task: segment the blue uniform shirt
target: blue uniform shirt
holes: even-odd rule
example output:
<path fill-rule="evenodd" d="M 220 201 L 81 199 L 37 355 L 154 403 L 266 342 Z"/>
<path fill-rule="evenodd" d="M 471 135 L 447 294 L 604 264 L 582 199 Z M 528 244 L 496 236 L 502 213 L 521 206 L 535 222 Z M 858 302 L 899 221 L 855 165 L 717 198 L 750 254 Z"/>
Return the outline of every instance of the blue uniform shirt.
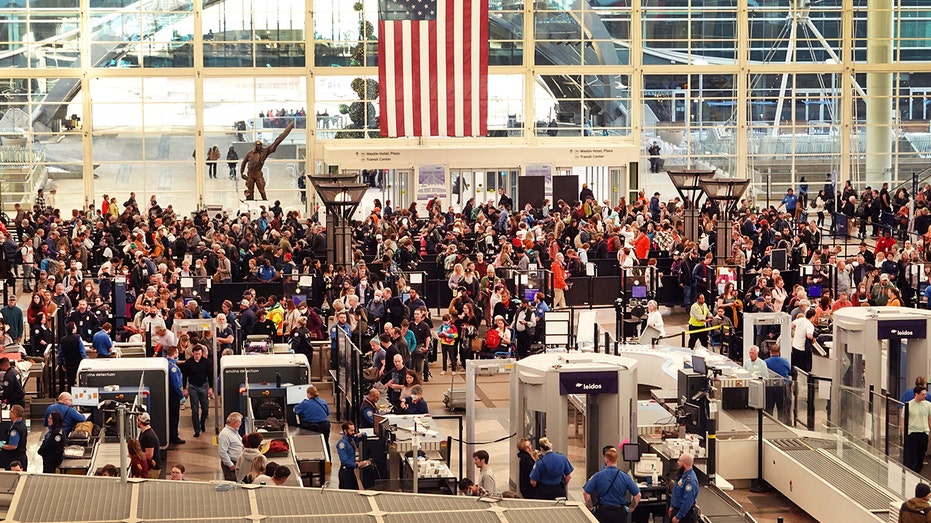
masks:
<path fill-rule="evenodd" d="M 18 447 L 22 447 L 24 451 L 26 445 L 22 444 L 27 436 L 25 424 L 22 420 L 19 420 L 13 424 L 8 434 L 8 439 L 6 443 L 9 445 L 14 445 Z"/>
<path fill-rule="evenodd" d="M 627 493 L 634 497 L 641 492 L 639 488 L 629 475 L 620 471 L 616 466 L 609 466 L 595 474 L 583 485 L 583 490 L 597 500 L 600 505 L 609 507 L 628 506 Z"/>
<path fill-rule="evenodd" d="M 350 340 L 352 336 L 351 326 L 348 323 L 341 325 L 337 323 L 330 328 L 331 350 L 338 351 L 338 339 L 339 335 L 337 329 L 342 328 L 345 333 Z"/>
<path fill-rule="evenodd" d="M 377 413 L 377 407 L 374 405 L 366 398 L 363 402 L 361 409 L 361 413 L 362 419 L 361 424 L 364 426 L 361 428 L 372 428 L 374 425 L 374 417 Z"/>
<path fill-rule="evenodd" d="M 330 413 L 329 405 L 324 400 L 317 398 L 309 398 L 304 400 L 294 408 L 294 412 L 298 415 L 303 423 L 321 423 L 327 420 Z"/>
<path fill-rule="evenodd" d="M 110 357 L 113 344 L 108 333 L 102 330 L 101 330 L 93 335 L 92 342 L 92 346 L 97 352 L 98 357 Z"/>
<path fill-rule="evenodd" d="M 337 449 L 341 465 L 348 468 L 356 468 L 357 466 L 356 460 L 357 438 L 344 434 L 338 442 Z M 365 439 L 365 435 L 361 434 L 358 439 Z"/>
<path fill-rule="evenodd" d="M 784 378 L 788 378 L 791 371 L 791 366 L 788 361 L 788 360 L 780 356 L 771 356 L 765 360 L 765 362 L 770 371 Z"/>
<path fill-rule="evenodd" d="M 568 459 L 563 455 L 556 452 L 547 452 L 537 461 L 532 470 L 529 478 L 543 485 L 554 486 L 561 484 L 565 475 L 572 474 L 573 468 Z"/>
<path fill-rule="evenodd" d="M 180 396 L 183 396 L 182 383 L 183 381 L 182 374 L 177 364 L 177 360 L 168 358 L 169 372 L 169 389 Z"/>
<path fill-rule="evenodd" d="M 697 500 L 699 485 L 694 469 L 690 469 L 679 477 L 674 486 L 671 499 L 670 506 L 679 511 L 674 515 L 680 520 L 684 518 L 692 508 Z"/>
<path fill-rule="evenodd" d="M 62 403 L 56 403 L 51 405 L 46 409 L 43 424 L 44 426 L 48 426 L 48 420 L 52 412 L 57 412 L 61 413 L 63 420 L 63 428 L 66 435 L 73 430 L 75 425 L 80 422 L 86 421 L 87 418 L 81 414 L 74 408 Z"/>

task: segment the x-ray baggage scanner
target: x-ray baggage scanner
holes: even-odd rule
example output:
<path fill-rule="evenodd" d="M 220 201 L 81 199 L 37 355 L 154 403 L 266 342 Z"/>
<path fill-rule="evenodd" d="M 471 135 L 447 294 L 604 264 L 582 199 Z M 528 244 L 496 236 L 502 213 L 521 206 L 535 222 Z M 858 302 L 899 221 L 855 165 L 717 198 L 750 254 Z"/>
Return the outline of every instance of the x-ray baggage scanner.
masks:
<path fill-rule="evenodd" d="M 151 426 L 158 436 L 162 448 L 167 448 L 169 442 L 168 425 L 168 361 L 164 358 L 122 358 L 118 359 L 85 359 L 81 361 L 77 376 L 77 387 L 82 388 L 75 394 L 90 395 L 96 394 L 98 401 L 113 400 L 122 403 L 132 404 L 137 403 L 145 407 L 151 418 Z M 103 425 L 102 420 L 95 420 L 98 424 Z M 75 402 L 80 402 L 76 397 Z"/>
<path fill-rule="evenodd" d="M 222 357 L 220 363 L 221 388 L 223 399 L 223 420 L 231 413 L 238 411 L 245 416 L 246 412 L 241 410 L 242 392 L 247 392 L 246 397 L 272 390 L 283 390 L 282 384 L 303 385 L 305 389 L 310 382 L 310 365 L 305 355 L 301 354 L 250 354 L 248 355 L 228 355 Z M 286 394 L 269 394 L 269 398 L 278 401 L 283 412 L 287 413 L 287 401 Z M 248 387 L 243 388 L 248 382 Z"/>
<path fill-rule="evenodd" d="M 528 437 L 535 443 L 544 435 L 552 442 L 555 451 L 566 453 L 568 448 L 568 411 L 570 404 L 585 414 L 586 478 L 597 472 L 601 463 L 601 450 L 604 445 L 615 445 L 628 438 L 635 442 L 637 437 L 637 363 L 635 359 L 605 354 L 568 352 L 534 355 L 516 362 L 510 380 L 512 401 L 510 407 L 511 431 L 521 437 Z M 510 466 L 512 479 L 518 477 L 518 463 L 516 455 L 512 455 Z"/>

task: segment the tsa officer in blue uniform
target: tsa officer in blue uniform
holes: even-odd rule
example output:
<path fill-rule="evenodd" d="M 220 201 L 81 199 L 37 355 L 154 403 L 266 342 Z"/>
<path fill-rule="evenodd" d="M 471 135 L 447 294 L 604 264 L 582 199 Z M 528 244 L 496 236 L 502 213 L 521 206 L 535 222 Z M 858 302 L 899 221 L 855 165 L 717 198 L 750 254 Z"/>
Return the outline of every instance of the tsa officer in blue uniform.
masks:
<path fill-rule="evenodd" d="M 28 462 L 27 464 L 26 443 L 28 431 L 23 418 L 24 414 L 24 408 L 20 405 L 12 405 L 10 412 L 10 417 L 12 424 L 6 435 L 6 440 L 0 449 L 0 465 L 4 469 L 9 470 L 11 462 L 16 461 L 20 462 L 23 470 L 27 470 Z"/>
<path fill-rule="evenodd" d="M 170 347 L 167 352 L 167 356 L 169 371 L 168 383 L 169 387 L 169 399 L 168 404 L 169 424 L 168 424 L 170 443 L 174 445 L 183 444 L 186 441 L 180 438 L 178 429 L 180 417 L 181 398 L 183 397 L 183 380 L 182 373 L 177 363 L 178 353 L 178 347 Z"/>
<path fill-rule="evenodd" d="M 306 390 L 307 398 L 294 407 L 294 411 L 300 420 L 300 428 L 323 434 L 325 439 L 329 454 L 331 455 L 329 442 L 330 434 L 330 423 L 328 419 L 330 413 L 330 409 L 326 401 L 320 398 L 318 390 L 314 385 L 310 385 Z"/>
<path fill-rule="evenodd" d="M 692 455 L 684 452 L 678 459 L 679 475 L 673 489 L 668 515 L 672 523 L 697 523 L 697 510 L 695 506 L 698 494 L 699 484 L 693 466 L 694 459 Z"/>
<path fill-rule="evenodd" d="M 627 523 L 629 513 L 633 512 L 640 501 L 641 494 L 638 486 L 628 474 L 618 471 L 618 451 L 612 448 L 605 451 L 604 456 L 605 468 L 593 475 L 583 487 L 583 494 L 587 508 L 593 509 L 593 514 L 600 523 Z M 627 499 L 628 492 L 631 497 L 630 504 Z"/>
<path fill-rule="evenodd" d="M 365 439 L 365 435 L 355 431 L 355 425 L 351 422 L 344 422 L 342 425 L 342 436 L 337 445 L 337 449 L 340 462 L 340 469 L 338 475 L 340 489 L 344 489 L 359 490 L 358 482 L 354 471 L 360 466 L 364 466 L 368 463 L 356 460 L 358 445 L 358 441 Z"/>
<path fill-rule="evenodd" d="M 573 467 L 565 456 L 552 450 L 552 444 L 547 438 L 543 437 L 537 443 L 542 454 L 535 464 L 530 474 L 531 484 L 535 487 L 537 499 L 543 499 L 554 500 L 559 497 L 566 497 L 566 490 L 571 477 Z"/>

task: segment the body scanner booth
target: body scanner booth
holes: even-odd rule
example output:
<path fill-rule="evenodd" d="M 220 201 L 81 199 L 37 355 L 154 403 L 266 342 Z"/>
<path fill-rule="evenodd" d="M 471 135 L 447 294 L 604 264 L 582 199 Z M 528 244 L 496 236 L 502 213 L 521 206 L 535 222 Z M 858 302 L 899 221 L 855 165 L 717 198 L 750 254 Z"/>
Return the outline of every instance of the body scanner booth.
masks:
<path fill-rule="evenodd" d="M 540 437 L 547 437 L 553 444 L 555 452 L 566 453 L 568 448 L 568 411 L 570 403 L 584 408 L 586 424 L 584 428 L 586 459 L 585 479 L 597 472 L 602 462 L 601 450 L 604 445 L 616 445 L 625 440 L 637 441 L 637 363 L 634 359 L 604 354 L 571 352 L 534 355 L 516 362 L 510 381 L 512 399 L 510 409 L 511 431 L 521 437 L 529 437 L 535 446 Z M 518 478 L 519 462 L 513 453 L 510 463 L 510 478 Z M 576 475 L 581 477 L 583 472 L 576 467 Z"/>
<path fill-rule="evenodd" d="M 830 354 L 832 368 L 832 397 L 841 401 L 832 402 L 840 407 L 831 409 L 831 421 L 853 434 L 860 434 L 866 427 L 865 419 L 869 404 L 869 390 L 871 386 L 877 391 L 884 390 L 893 398 L 900 398 L 903 392 L 912 387 L 917 376 L 928 376 L 931 367 L 928 334 L 931 330 L 931 311 L 899 307 L 847 307 L 834 312 L 834 349 Z"/>

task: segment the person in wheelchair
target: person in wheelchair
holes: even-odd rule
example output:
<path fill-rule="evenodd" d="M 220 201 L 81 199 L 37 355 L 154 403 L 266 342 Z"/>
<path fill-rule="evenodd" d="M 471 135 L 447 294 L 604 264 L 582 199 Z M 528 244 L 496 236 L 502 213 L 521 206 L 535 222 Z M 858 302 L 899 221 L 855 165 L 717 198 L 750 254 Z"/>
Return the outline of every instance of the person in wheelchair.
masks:
<path fill-rule="evenodd" d="M 503 316 L 497 314 L 493 321 L 494 327 L 487 332 L 482 345 L 479 357 L 484 358 L 494 358 L 497 352 L 509 352 L 512 341 L 512 335 L 511 330 L 507 325 Z"/>

